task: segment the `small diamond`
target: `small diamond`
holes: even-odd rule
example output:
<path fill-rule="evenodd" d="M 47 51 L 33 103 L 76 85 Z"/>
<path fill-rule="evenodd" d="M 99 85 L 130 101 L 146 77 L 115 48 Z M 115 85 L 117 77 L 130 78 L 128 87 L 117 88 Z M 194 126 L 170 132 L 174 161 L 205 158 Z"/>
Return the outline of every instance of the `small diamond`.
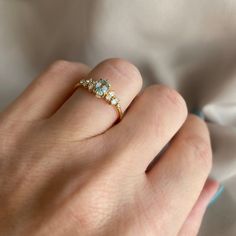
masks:
<path fill-rule="evenodd" d="M 113 105 L 117 105 L 119 101 L 118 98 L 112 98 L 111 101 L 112 106 Z"/>
<path fill-rule="evenodd" d="M 108 92 L 108 94 L 106 96 L 106 100 L 109 101 L 110 101 L 113 96 L 115 95 L 114 91 L 112 91 Z"/>
<path fill-rule="evenodd" d="M 111 96 L 108 95 L 104 98 L 108 101 L 112 100 L 111 99 Z"/>
<path fill-rule="evenodd" d="M 85 82 L 84 78 L 83 80 L 80 80 L 80 84 L 84 86 Z"/>
<path fill-rule="evenodd" d="M 89 83 L 88 88 L 90 90 L 92 90 L 94 86 L 93 83 Z"/>
<path fill-rule="evenodd" d="M 108 101 L 110 101 L 111 97 L 108 95 L 106 95 L 105 99 Z"/>

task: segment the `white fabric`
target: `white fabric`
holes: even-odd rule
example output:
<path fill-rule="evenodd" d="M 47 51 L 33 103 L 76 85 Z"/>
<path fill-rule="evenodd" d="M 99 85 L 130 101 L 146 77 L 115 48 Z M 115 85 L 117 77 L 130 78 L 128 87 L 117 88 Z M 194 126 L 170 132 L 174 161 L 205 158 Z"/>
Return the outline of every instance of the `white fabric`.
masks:
<path fill-rule="evenodd" d="M 0 109 L 16 97 L 33 78 L 49 64 L 57 59 L 63 59 L 81 61 L 92 66 L 104 59 L 110 57 L 120 57 L 128 59 L 139 67 L 146 84 L 157 83 L 163 83 L 175 88 L 182 94 L 187 101 L 190 111 L 193 107 L 202 109 L 209 123 L 214 153 L 214 163 L 212 176 L 221 181 L 225 186 L 225 191 L 216 204 L 210 207 L 204 220 L 200 235 L 205 236 L 232 236 L 236 235 L 236 121 L 236 0 L 198 0 L 144 0 L 135 0 L 131 1 L 123 0 L 49 0 L 0 0 Z"/>

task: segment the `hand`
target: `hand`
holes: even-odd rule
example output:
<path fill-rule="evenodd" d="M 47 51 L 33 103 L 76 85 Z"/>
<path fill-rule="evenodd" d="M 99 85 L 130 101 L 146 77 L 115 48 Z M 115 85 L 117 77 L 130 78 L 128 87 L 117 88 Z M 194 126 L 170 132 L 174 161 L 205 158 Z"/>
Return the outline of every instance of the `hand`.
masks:
<path fill-rule="evenodd" d="M 193 115 L 188 116 L 185 102 L 178 93 L 164 86 L 155 85 L 147 88 L 139 95 L 142 84 L 142 78 L 135 66 L 121 59 L 110 59 L 101 63 L 92 70 L 86 65 L 61 61 L 55 63 L 29 86 L 17 100 L 0 115 L 0 235 L 34 236 L 43 235 L 69 236 L 80 235 L 84 236 L 115 235 L 189 235 L 196 235 L 207 204 L 217 187 L 217 183 L 213 181 L 205 183 L 211 168 L 211 151 L 209 135 L 205 123 Z M 114 125 L 118 115 L 114 108 L 82 88 L 74 89 L 75 84 L 85 76 L 96 78 L 102 77 L 109 80 L 120 99 L 122 108 L 126 112 L 122 121 Z M 148 165 L 170 140 L 171 141 L 166 149 L 146 172 Z"/>

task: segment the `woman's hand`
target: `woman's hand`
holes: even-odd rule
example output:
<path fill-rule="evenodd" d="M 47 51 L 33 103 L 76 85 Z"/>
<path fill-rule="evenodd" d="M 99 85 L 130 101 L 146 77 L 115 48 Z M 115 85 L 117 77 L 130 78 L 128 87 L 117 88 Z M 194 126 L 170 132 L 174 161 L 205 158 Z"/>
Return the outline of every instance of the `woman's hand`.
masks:
<path fill-rule="evenodd" d="M 0 114 L 0 236 L 28 236 L 44 235 L 69 236 L 80 235 L 84 236 L 115 235 L 164 235 L 196 235 L 206 206 L 217 187 L 217 182 L 211 181 L 205 182 L 211 168 L 211 151 L 209 135 L 205 123 L 193 115 L 187 116 L 187 109 L 184 101 L 178 93 L 166 87 L 155 85 L 147 88 L 139 95 L 142 84 L 141 75 L 133 65 L 121 59 L 110 59 L 101 63 L 92 70 L 84 64 L 60 61 L 52 65 L 47 71 L 34 81 L 16 101 Z M 117 114 L 114 108 L 82 88 L 74 89 L 75 84 L 84 77 L 104 78 L 109 80 L 121 101 L 122 110 L 126 110 L 123 120 L 115 125 Z M 172 138 L 172 140 L 156 161 L 146 170 L 149 164 L 161 151 Z"/>

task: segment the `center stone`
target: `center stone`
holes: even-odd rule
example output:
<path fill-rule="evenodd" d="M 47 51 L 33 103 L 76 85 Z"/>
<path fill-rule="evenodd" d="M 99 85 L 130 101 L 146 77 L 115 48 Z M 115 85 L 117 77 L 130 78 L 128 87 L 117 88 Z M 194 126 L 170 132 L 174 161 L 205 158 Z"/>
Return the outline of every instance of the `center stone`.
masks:
<path fill-rule="evenodd" d="M 108 91 L 110 87 L 110 84 L 108 83 L 109 82 L 103 79 L 101 79 L 97 81 L 95 85 L 94 92 L 100 97 L 104 96 Z"/>

